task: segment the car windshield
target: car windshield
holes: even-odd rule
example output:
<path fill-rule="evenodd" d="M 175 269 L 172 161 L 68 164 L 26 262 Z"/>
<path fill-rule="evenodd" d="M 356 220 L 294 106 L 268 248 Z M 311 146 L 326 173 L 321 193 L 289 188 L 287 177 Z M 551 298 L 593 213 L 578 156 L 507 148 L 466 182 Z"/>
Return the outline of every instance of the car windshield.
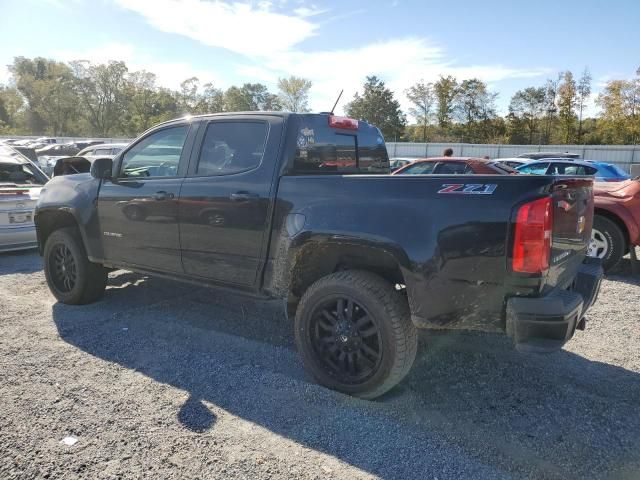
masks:
<path fill-rule="evenodd" d="M 26 164 L 2 162 L 0 160 L 0 186 L 15 185 L 43 185 L 47 179 L 35 168 L 31 164 Z"/>

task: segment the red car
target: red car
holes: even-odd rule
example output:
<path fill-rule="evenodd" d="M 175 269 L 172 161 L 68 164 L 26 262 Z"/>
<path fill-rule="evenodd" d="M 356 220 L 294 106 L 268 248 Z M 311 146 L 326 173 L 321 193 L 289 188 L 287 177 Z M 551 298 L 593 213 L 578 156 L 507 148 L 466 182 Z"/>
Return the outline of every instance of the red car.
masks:
<path fill-rule="evenodd" d="M 420 159 L 393 172 L 392 175 L 409 174 L 443 174 L 447 175 L 464 174 L 499 175 L 518 174 L 516 170 L 506 164 L 485 159 L 469 157 L 436 157 L 432 158 Z"/>
<path fill-rule="evenodd" d="M 640 177 L 620 182 L 594 182 L 595 213 L 591 244 L 587 255 L 602 258 L 605 271 L 613 268 L 630 249 L 630 247 L 640 245 Z"/>

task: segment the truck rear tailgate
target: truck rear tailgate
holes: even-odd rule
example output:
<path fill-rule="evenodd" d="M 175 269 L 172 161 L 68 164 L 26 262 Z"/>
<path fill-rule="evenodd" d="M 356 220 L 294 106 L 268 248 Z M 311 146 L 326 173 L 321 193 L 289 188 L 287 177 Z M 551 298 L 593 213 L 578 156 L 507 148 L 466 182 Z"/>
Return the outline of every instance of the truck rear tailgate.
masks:
<path fill-rule="evenodd" d="M 551 192 L 553 204 L 553 229 L 549 273 L 546 286 L 551 287 L 557 286 L 564 288 L 570 284 L 584 259 L 585 253 L 589 243 L 592 228 L 594 207 L 593 194 L 593 183 L 591 179 L 572 178 L 556 180 L 551 188 Z"/>

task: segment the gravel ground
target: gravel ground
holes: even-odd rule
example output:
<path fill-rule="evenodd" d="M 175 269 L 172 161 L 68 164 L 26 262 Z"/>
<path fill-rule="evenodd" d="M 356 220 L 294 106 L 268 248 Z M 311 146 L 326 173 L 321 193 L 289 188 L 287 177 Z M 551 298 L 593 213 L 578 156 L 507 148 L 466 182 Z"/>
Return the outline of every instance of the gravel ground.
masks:
<path fill-rule="evenodd" d="M 606 279 L 586 331 L 578 333 L 562 352 L 544 356 L 515 353 L 504 336 L 472 333 L 431 333 L 422 335 L 420 352 L 411 374 L 402 384 L 377 402 L 358 400 L 318 387 L 305 375 L 292 344 L 291 327 L 274 304 L 257 304 L 240 297 L 125 272 L 113 272 L 104 300 L 90 306 L 72 307 L 55 303 L 46 286 L 39 256 L 33 253 L 0 255 L 0 478 L 370 478 L 429 479 L 496 478 L 640 478 L 640 279 L 630 277 L 628 261 L 619 275 Z M 78 440 L 73 446 L 60 443 L 68 435 Z"/>

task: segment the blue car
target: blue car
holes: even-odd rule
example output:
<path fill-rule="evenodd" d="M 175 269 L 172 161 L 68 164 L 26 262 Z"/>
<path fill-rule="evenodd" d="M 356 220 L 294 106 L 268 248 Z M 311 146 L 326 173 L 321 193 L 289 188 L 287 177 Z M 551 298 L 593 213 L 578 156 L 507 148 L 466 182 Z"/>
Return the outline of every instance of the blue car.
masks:
<path fill-rule="evenodd" d="M 594 176 L 596 181 L 605 181 L 609 182 L 626 180 L 631 177 L 619 167 L 613 164 L 598 161 L 582 160 L 569 160 L 565 158 L 547 158 L 543 160 L 529 162 L 516 168 L 520 173 L 527 174 L 536 174 L 543 175 Z"/>

